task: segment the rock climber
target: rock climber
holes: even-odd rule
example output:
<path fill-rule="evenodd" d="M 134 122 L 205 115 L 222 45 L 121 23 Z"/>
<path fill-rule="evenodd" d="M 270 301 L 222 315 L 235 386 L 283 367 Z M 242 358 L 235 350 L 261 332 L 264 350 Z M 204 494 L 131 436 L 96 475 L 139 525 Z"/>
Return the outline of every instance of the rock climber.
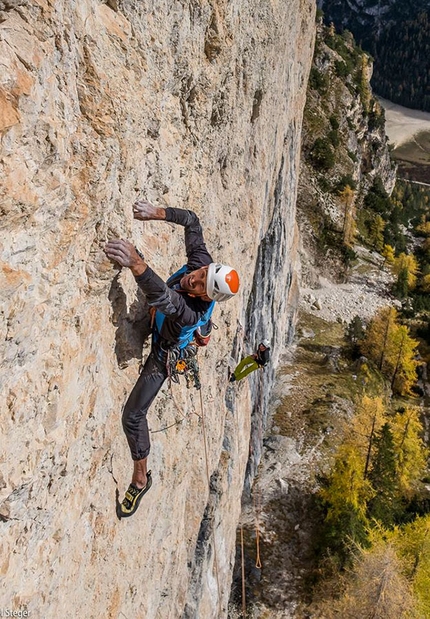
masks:
<path fill-rule="evenodd" d="M 268 363 L 270 356 L 270 343 L 266 338 L 258 345 L 256 353 L 250 355 L 246 357 L 239 363 L 234 372 L 229 374 L 229 382 L 235 382 L 240 380 L 259 368 L 263 367 Z"/>
<path fill-rule="evenodd" d="M 206 323 L 216 302 L 224 301 L 234 296 L 239 290 L 239 275 L 233 268 L 214 262 L 205 245 L 201 226 L 197 215 L 190 210 L 156 207 L 144 199 L 133 204 L 133 217 L 140 221 L 162 220 L 180 225 L 185 228 L 185 243 L 187 263 L 165 282 L 147 264 L 143 255 L 127 240 L 115 239 L 108 242 L 105 247 L 106 255 L 123 267 L 128 267 L 134 276 L 150 307 L 156 310 L 153 328 L 151 352 L 124 407 L 122 421 L 134 465 L 132 479 L 122 503 L 117 505 L 117 514 L 119 518 L 132 516 L 136 511 L 143 496 L 152 485 L 151 471 L 147 471 L 147 461 L 150 450 L 150 441 L 147 420 L 147 411 L 168 376 L 169 353 L 174 349 L 182 355 L 192 340 L 197 327 Z"/>

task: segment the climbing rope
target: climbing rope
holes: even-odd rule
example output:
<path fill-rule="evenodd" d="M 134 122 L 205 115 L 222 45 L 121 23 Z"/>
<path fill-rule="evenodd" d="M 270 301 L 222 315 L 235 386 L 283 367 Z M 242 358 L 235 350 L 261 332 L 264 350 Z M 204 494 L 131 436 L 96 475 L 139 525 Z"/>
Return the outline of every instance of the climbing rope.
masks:
<path fill-rule="evenodd" d="M 261 498 L 259 490 L 258 491 L 258 487 L 255 492 L 253 497 L 254 501 L 255 524 L 256 544 L 256 558 L 255 567 L 261 570 L 262 566 L 260 555 L 260 532 L 259 525 L 261 506 Z"/>
<path fill-rule="evenodd" d="M 245 575 L 245 569 L 244 546 L 243 525 L 241 523 L 241 564 L 242 586 L 242 613 L 243 619 L 246 619 L 246 598 Z"/>

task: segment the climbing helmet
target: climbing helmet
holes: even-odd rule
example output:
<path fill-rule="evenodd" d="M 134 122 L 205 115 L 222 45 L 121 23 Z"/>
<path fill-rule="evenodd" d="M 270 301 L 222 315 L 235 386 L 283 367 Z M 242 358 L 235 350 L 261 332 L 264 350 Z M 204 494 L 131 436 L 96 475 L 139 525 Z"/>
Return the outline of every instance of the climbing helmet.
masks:
<path fill-rule="evenodd" d="M 219 302 L 224 301 L 234 296 L 239 291 L 239 277 L 237 271 L 229 266 L 218 263 L 211 263 L 208 268 L 207 281 L 207 296 L 212 299 Z"/>

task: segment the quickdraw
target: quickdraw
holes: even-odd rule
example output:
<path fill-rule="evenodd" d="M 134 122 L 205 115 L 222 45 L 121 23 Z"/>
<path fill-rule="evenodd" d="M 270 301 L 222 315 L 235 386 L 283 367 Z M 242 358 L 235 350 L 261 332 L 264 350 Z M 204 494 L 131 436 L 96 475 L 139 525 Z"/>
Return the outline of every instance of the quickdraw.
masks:
<path fill-rule="evenodd" d="M 179 378 L 181 375 L 185 376 L 187 388 L 193 387 L 200 390 L 201 386 L 199 375 L 199 367 L 197 359 L 197 347 L 191 344 L 187 348 L 180 350 L 176 347 L 168 349 L 167 366 L 168 377 L 171 381 L 179 384 Z"/>

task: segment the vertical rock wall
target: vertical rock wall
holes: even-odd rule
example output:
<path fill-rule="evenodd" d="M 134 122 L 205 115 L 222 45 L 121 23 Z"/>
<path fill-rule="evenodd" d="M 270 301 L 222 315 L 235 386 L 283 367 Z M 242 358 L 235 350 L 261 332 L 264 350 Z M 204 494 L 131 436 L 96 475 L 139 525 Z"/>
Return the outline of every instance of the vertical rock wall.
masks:
<path fill-rule="evenodd" d="M 18 0 L 0 3 L 1 273 L 0 528 L 0 608 L 25 609 L 47 619 L 60 616 L 169 618 L 225 617 L 234 556 L 235 534 L 249 445 L 253 391 L 245 384 L 226 396 L 226 362 L 264 333 L 275 341 L 275 360 L 291 319 L 292 276 L 295 257 L 295 200 L 302 112 L 314 37 L 314 8 L 312 0 L 157 1 L 143 0 Z M 182 230 L 161 222 L 133 223 L 130 204 L 140 195 L 160 204 L 194 209 L 201 217 L 208 246 L 215 258 L 238 266 L 242 282 L 239 298 L 216 309 L 215 321 L 220 327 L 201 356 L 203 396 L 174 385 L 174 400 L 166 385 L 149 414 L 153 442 L 150 463 L 155 483 L 133 519 L 120 522 L 115 517 L 116 491 L 122 495 L 130 480 L 131 462 L 120 424 L 120 410 L 138 375 L 146 311 L 131 275 L 114 268 L 101 251 L 106 240 L 115 236 L 133 239 L 159 274 L 165 277 L 184 262 Z"/>

